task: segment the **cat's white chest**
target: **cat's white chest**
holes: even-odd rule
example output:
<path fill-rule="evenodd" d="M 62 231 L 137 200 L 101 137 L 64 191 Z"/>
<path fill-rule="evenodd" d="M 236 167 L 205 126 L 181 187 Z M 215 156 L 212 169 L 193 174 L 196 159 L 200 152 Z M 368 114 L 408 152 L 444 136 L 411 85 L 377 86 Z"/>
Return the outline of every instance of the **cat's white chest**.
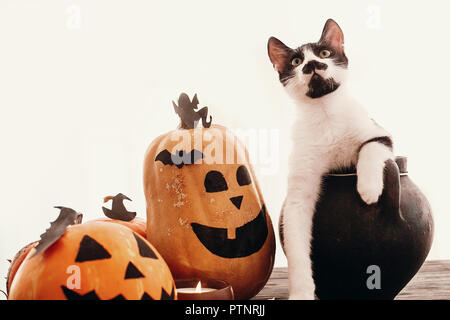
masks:
<path fill-rule="evenodd" d="M 334 118 L 320 119 L 312 119 L 305 118 L 298 122 L 294 127 L 293 137 L 295 146 L 292 156 L 297 159 L 302 158 L 312 158 L 323 163 L 323 165 L 331 170 L 342 167 L 347 167 L 356 162 L 357 154 L 357 149 L 360 141 L 357 127 L 348 122 L 352 122 L 346 118 L 338 119 Z"/>

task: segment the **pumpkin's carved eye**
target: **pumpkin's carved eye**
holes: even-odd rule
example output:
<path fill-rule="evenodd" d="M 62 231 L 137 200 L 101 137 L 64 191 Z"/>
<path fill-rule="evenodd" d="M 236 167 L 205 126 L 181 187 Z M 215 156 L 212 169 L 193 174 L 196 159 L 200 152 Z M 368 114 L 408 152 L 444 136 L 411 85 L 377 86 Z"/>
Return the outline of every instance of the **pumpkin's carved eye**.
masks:
<path fill-rule="evenodd" d="M 134 233 L 133 234 L 136 240 L 138 247 L 140 256 L 143 257 L 155 259 L 158 259 L 156 255 L 152 249 L 145 243 L 146 242 L 139 237 L 141 236 L 139 236 Z"/>
<path fill-rule="evenodd" d="M 221 173 L 217 171 L 209 171 L 206 175 L 204 182 L 204 187 L 205 185 L 206 192 L 210 193 L 223 191 L 228 190 L 228 187 L 225 179 L 222 173 Z"/>
<path fill-rule="evenodd" d="M 251 178 L 248 169 L 244 166 L 240 166 L 237 170 L 236 174 L 236 178 L 239 185 L 242 186 L 251 184 Z"/>
<path fill-rule="evenodd" d="M 106 259 L 112 258 L 110 254 L 102 245 L 92 238 L 87 235 L 85 235 L 81 241 L 77 256 L 74 262 L 81 262 Z"/>

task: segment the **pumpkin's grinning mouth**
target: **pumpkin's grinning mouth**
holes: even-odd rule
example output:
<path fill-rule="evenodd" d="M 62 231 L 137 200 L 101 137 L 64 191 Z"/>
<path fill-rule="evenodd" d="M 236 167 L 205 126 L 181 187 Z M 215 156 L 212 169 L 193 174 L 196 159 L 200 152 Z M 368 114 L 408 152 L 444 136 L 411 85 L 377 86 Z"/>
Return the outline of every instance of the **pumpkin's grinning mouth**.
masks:
<path fill-rule="evenodd" d="M 83 295 L 76 292 L 62 285 L 61 287 L 67 300 L 101 300 L 96 293 L 95 290 L 90 291 Z M 175 292 L 173 286 L 170 295 L 161 287 L 161 300 L 174 300 Z M 144 292 L 140 300 L 154 300 L 150 295 Z M 118 294 L 117 296 L 108 300 L 128 300 L 122 294 Z"/>
<path fill-rule="evenodd" d="M 236 228 L 236 235 L 235 239 L 229 239 L 227 229 L 211 227 L 196 223 L 191 223 L 192 229 L 201 243 L 212 253 L 224 258 L 239 258 L 248 256 L 259 251 L 264 244 L 268 235 L 267 218 L 265 205 L 263 205 L 257 217 L 251 221 L 240 227 Z"/>

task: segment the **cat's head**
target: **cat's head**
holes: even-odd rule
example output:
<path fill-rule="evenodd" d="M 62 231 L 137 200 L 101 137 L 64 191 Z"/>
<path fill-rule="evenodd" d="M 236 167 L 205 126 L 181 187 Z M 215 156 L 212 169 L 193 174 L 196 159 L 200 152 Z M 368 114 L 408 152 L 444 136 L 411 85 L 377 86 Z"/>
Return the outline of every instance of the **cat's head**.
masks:
<path fill-rule="evenodd" d="M 334 20 L 328 19 L 324 27 L 321 38 L 318 42 L 305 44 L 295 49 L 290 48 L 274 37 L 271 37 L 268 42 L 268 51 L 270 59 L 274 67 L 279 74 L 280 81 L 287 90 L 290 95 L 296 98 L 318 99 L 338 90 L 345 79 L 347 71 L 348 60 L 344 52 L 344 38 L 342 30 Z"/>

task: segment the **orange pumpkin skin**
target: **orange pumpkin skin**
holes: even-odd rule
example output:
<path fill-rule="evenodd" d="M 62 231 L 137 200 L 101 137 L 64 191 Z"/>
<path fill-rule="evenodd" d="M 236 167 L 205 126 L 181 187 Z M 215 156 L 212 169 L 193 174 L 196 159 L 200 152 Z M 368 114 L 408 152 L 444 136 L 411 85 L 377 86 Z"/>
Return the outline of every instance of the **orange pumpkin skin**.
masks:
<path fill-rule="evenodd" d="M 12 283 L 17 272 L 17 271 L 30 251 L 36 246 L 38 242 L 37 241 L 28 244 L 19 251 L 12 260 L 11 263 L 6 279 L 6 284 L 8 294 L 9 293 Z"/>
<path fill-rule="evenodd" d="M 146 231 L 147 225 L 146 220 L 140 217 L 135 217 L 133 220 L 129 221 L 125 221 L 113 219 L 111 219 L 107 217 L 101 217 L 103 218 L 99 218 L 85 222 L 88 223 L 101 221 L 104 222 L 117 223 L 125 226 L 129 228 L 143 237 L 146 238 Z"/>
<path fill-rule="evenodd" d="M 201 241 L 194 229 L 195 225 L 226 229 L 228 239 L 238 239 L 239 228 L 255 221 L 264 206 L 264 202 L 252 167 L 248 162 L 248 153 L 242 143 L 228 130 L 223 126 L 213 125 L 209 128 L 181 129 L 170 132 L 155 139 L 148 148 L 144 164 L 144 188 L 147 204 L 147 237 L 158 249 L 168 264 L 175 278 L 209 278 L 223 280 L 232 285 L 236 299 L 249 299 L 258 293 L 265 285 L 272 271 L 275 253 L 275 241 L 273 228 L 269 215 L 265 214 L 265 227 L 267 231 L 262 247 L 255 252 L 236 257 L 222 256 L 207 248 L 208 239 Z M 202 164 L 185 165 L 180 168 L 154 160 L 162 150 L 167 150 L 172 154 L 177 150 L 191 151 L 193 149 L 201 151 L 205 156 Z M 223 174 L 229 189 L 219 192 L 205 192 L 205 176 L 211 171 L 217 171 Z M 249 172 L 252 182 L 248 185 L 240 186 L 236 179 L 237 171 L 240 166 L 245 166 Z M 218 163 L 221 159 L 223 164 L 212 163 L 209 150 L 214 146 L 224 148 L 223 159 L 216 158 Z M 227 141 L 235 141 L 228 151 L 234 151 L 234 161 L 227 162 Z M 229 199 L 242 196 L 239 210 Z M 191 139 L 179 140 L 180 135 L 187 135 Z M 232 254 L 232 250 L 228 250 L 225 254 Z M 210 245 L 219 250 L 215 243 Z M 194 144 L 201 142 L 201 147 Z M 259 235 L 254 234 L 256 240 Z"/>
<path fill-rule="evenodd" d="M 99 299 L 103 300 L 116 299 L 139 300 L 147 296 L 155 300 L 163 298 L 163 290 L 176 299 L 176 293 L 173 278 L 167 265 L 151 244 L 128 228 L 119 224 L 102 222 L 92 222 L 68 227 L 65 234 L 49 248 L 40 254 L 33 256 L 35 249 L 31 250 L 20 267 L 12 284 L 9 296 L 9 300 L 54 300 L 77 299 Z M 142 243 L 154 253 L 157 259 L 141 256 Z M 140 273 L 138 278 L 135 269 Z M 94 239 L 95 245 L 91 245 Z"/>
<path fill-rule="evenodd" d="M 7 292 L 9 292 L 13 280 L 18 269 L 26 257 L 29 252 L 37 245 L 38 241 L 29 244 L 20 250 L 15 256 L 12 260 L 7 276 Z M 92 220 L 86 222 L 86 223 L 97 222 L 99 221 L 117 223 L 123 225 L 129 228 L 143 237 L 146 238 L 146 227 L 147 227 L 145 219 L 137 217 L 130 221 L 115 220 L 107 217 L 103 217 Z"/>

